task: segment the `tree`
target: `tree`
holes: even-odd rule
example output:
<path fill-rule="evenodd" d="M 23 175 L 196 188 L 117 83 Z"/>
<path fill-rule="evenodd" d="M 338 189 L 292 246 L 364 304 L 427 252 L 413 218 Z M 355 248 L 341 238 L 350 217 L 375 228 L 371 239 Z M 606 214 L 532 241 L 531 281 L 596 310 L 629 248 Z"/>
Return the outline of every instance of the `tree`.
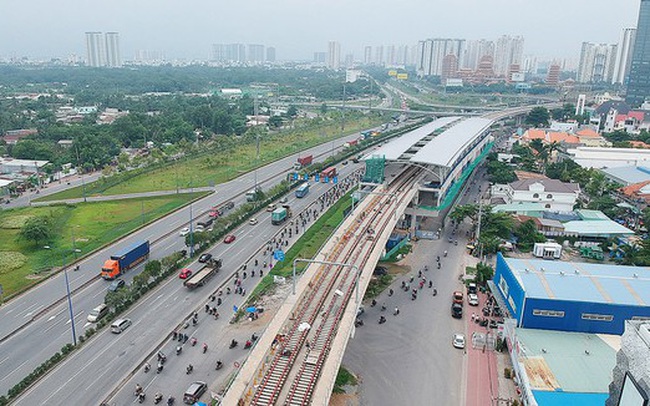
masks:
<path fill-rule="evenodd" d="M 517 244 L 520 250 L 525 252 L 530 251 L 535 243 L 541 243 L 546 241 L 546 237 L 542 234 L 538 232 L 534 222 L 532 220 L 528 220 L 519 225 L 515 230 L 514 233 L 517 238 Z"/>
<path fill-rule="evenodd" d="M 298 110 L 295 105 L 290 105 L 287 111 L 287 116 L 291 118 L 295 118 L 298 114 Z"/>
<path fill-rule="evenodd" d="M 465 205 L 461 205 L 455 206 L 449 215 L 449 217 L 454 223 L 459 224 L 464 221 L 465 218 L 469 218 L 473 220 L 478 213 L 478 206 L 474 204 L 469 204 Z"/>
<path fill-rule="evenodd" d="M 278 128 L 282 126 L 283 120 L 281 116 L 276 115 L 269 117 L 269 125 L 273 128 Z"/>
<path fill-rule="evenodd" d="M 516 176 L 514 170 L 511 166 L 506 163 L 496 160 L 492 160 L 487 164 L 487 169 L 490 180 L 492 183 L 505 184 L 512 182 L 516 180 Z"/>
<path fill-rule="evenodd" d="M 534 107 L 529 113 L 526 118 L 526 124 L 536 127 L 543 127 L 548 126 L 550 115 L 549 111 L 544 107 Z"/>
<path fill-rule="evenodd" d="M 494 272 L 493 268 L 486 264 L 479 262 L 476 268 L 476 276 L 475 280 L 477 284 L 481 285 L 485 285 L 487 282 L 493 278 Z"/>
<path fill-rule="evenodd" d="M 37 245 L 39 245 L 43 242 L 50 240 L 52 237 L 53 232 L 51 223 L 47 217 L 34 217 L 27 220 L 21 229 L 19 236 L 24 239 L 33 242 Z"/>

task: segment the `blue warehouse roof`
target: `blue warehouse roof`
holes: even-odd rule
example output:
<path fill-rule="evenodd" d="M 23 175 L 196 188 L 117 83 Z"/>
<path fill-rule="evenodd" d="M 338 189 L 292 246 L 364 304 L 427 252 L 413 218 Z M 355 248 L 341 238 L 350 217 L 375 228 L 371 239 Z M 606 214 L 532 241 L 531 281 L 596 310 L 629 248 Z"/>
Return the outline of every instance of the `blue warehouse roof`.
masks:
<path fill-rule="evenodd" d="M 536 298 L 611 304 L 620 304 L 636 306 L 650 306 L 650 268 L 618 265 L 524 259 L 503 258 L 526 292 L 527 297 Z"/>

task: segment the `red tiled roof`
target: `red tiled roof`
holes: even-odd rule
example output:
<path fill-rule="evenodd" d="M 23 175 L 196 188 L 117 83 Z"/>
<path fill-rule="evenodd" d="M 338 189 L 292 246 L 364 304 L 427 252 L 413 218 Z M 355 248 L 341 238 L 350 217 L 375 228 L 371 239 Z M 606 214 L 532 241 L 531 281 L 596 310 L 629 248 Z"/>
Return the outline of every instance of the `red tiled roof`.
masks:
<path fill-rule="evenodd" d="M 646 181 L 645 181 L 633 184 L 623 187 L 619 189 L 621 192 L 627 196 L 632 197 L 640 197 L 639 191 L 644 187 L 649 184 L 650 184 L 650 180 Z"/>
<path fill-rule="evenodd" d="M 644 121 L 644 115 L 645 115 L 643 111 L 631 111 L 628 113 L 628 117 L 632 117 L 636 119 L 637 121 L 642 122 Z"/>
<path fill-rule="evenodd" d="M 590 128 L 584 128 L 577 132 L 576 131 L 576 135 L 586 137 L 600 137 L 600 134 L 594 130 Z"/>

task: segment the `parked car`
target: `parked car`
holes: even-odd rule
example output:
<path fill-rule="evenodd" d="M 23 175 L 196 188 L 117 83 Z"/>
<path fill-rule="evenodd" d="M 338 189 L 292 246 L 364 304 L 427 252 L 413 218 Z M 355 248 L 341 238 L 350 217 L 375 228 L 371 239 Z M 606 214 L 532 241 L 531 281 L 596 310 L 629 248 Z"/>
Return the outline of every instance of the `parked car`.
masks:
<path fill-rule="evenodd" d="M 201 263 L 205 263 L 212 259 L 212 254 L 206 253 L 205 253 L 201 255 L 198 260 Z"/>
<path fill-rule="evenodd" d="M 109 285 L 108 290 L 109 291 L 114 292 L 122 288 L 126 285 L 125 281 L 121 279 L 116 279 Z"/>
<path fill-rule="evenodd" d="M 479 299 L 477 294 L 473 293 L 469 293 L 468 296 L 468 304 L 471 306 L 479 306 Z"/>
<path fill-rule="evenodd" d="M 223 241 L 224 243 L 229 244 L 235 241 L 236 237 L 234 235 L 230 234 L 226 236 Z"/>
<path fill-rule="evenodd" d="M 251 218 L 249 221 L 249 225 L 254 225 L 258 224 L 258 220 L 255 218 Z"/>
<path fill-rule="evenodd" d="M 179 276 L 180 279 L 185 279 L 189 278 L 192 274 L 192 272 L 190 269 L 186 268 L 185 268 L 180 271 Z"/>
<path fill-rule="evenodd" d="M 457 303 L 453 303 L 451 307 L 451 313 L 452 317 L 460 319 L 461 317 L 462 319 L 463 307 L 461 304 Z"/>
<path fill-rule="evenodd" d="M 457 333 L 453 335 L 452 344 L 455 348 L 462 349 L 464 349 L 466 344 L 465 335 L 463 334 Z"/>
<path fill-rule="evenodd" d="M 181 229 L 179 233 L 180 236 L 185 236 L 189 234 L 190 232 L 190 231 L 189 227 L 184 227 L 186 228 Z"/>
<path fill-rule="evenodd" d="M 469 294 L 477 294 L 477 287 L 476 283 L 472 283 L 474 282 L 470 283 L 469 283 L 467 287 L 467 290 Z"/>

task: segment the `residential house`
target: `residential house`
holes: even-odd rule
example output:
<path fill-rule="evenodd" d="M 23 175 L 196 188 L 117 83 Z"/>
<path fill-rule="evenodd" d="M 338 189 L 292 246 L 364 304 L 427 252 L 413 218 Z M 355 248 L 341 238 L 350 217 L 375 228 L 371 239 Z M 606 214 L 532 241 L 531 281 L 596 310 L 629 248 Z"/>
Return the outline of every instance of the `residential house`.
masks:
<path fill-rule="evenodd" d="M 496 184 L 491 189 L 493 198 L 502 198 L 505 204 L 530 203 L 538 203 L 543 205 L 546 210 L 557 212 L 571 212 L 578 199 L 580 192 L 580 186 L 576 183 L 568 183 L 553 179 L 546 178 L 544 179 L 528 179 L 520 180 L 504 185 Z"/>

